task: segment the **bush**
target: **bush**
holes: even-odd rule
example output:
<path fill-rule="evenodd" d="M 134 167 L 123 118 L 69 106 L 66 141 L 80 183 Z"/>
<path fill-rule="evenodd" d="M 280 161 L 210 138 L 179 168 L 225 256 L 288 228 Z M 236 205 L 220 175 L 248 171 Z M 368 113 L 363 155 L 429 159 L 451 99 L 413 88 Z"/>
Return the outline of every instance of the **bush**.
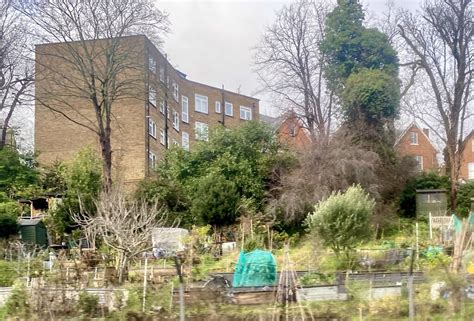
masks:
<path fill-rule="evenodd" d="M 16 202 L 8 201 L 0 203 L 0 238 L 8 238 L 12 235 L 17 234 L 19 229 L 18 218 L 20 214 L 20 206 Z"/>
<path fill-rule="evenodd" d="M 95 295 L 87 293 L 88 292 L 81 292 L 79 295 L 79 299 L 77 303 L 77 309 L 83 314 L 90 317 L 93 317 L 96 313 L 98 309 L 99 299 L 99 297 Z"/>
<path fill-rule="evenodd" d="M 315 207 L 314 212 L 309 215 L 306 221 L 308 225 L 323 241 L 323 245 L 328 246 L 334 251 L 337 256 L 343 251 L 348 259 L 350 257 L 350 253 L 360 242 L 369 238 L 371 234 L 370 221 L 375 206 L 375 202 L 359 185 L 348 188 L 345 193 L 338 192 L 332 194 L 327 200 L 319 202 Z"/>
<path fill-rule="evenodd" d="M 6 314 L 9 316 L 17 317 L 22 320 L 23 319 L 27 319 L 30 314 L 29 295 L 24 285 L 22 284 L 18 284 L 13 287 L 12 291 L 5 304 Z"/>
<path fill-rule="evenodd" d="M 457 208 L 456 210 L 459 215 L 463 217 L 467 217 L 469 214 L 471 210 L 471 202 L 470 198 L 474 198 L 474 182 L 469 182 L 459 187 L 457 197 Z"/>
<path fill-rule="evenodd" d="M 9 287 L 13 285 L 15 280 L 18 276 L 18 274 L 16 270 L 16 265 L 18 265 L 14 262 L 0 261 L 0 286 L 5 287 Z"/>

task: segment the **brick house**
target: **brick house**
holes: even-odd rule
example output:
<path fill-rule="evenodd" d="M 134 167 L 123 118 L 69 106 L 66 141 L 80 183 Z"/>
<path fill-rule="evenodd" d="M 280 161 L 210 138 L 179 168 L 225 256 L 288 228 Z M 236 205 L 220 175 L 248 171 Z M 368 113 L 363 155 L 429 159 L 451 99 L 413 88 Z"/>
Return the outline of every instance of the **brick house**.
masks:
<path fill-rule="evenodd" d="M 429 137 L 429 130 L 420 128 L 415 122 L 412 122 L 398 138 L 395 144 L 395 148 L 401 156 L 412 156 L 417 162 L 418 170 L 427 172 L 437 170 L 438 166 L 437 156 L 438 152 L 432 143 Z"/>
<path fill-rule="evenodd" d="M 269 124 L 274 127 L 278 135 L 280 142 L 286 146 L 292 149 L 297 150 L 303 150 L 307 148 L 311 145 L 311 139 L 309 131 L 304 127 L 302 121 L 298 117 L 292 110 L 282 115 L 277 118 L 266 116 L 261 116 L 261 120 Z"/>
<path fill-rule="evenodd" d="M 125 183 L 134 183 L 151 175 L 152 170 L 167 148 L 176 145 L 188 150 L 192 148 L 197 140 L 206 140 L 209 128 L 222 125 L 232 128 L 259 117 L 259 100 L 251 97 L 196 82 L 188 79 L 186 75 L 174 68 L 166 58 L 151 42 L 145 35 L 122 37 L 119 42 L 124 51 L 131 52 L 127 57 L 136 65 L 120 75 L 134 80 L 133 95 L 114 102 L 112 126 L 113 175 Z M 77 152 L 87 146 L 99 147 L 96 134 L 70 120 L 81 120 L 84 115 L 91 119 L 95 117 L 93 110 L 86 99 L 72 95 L 64 104 L 58 103 L 55 96 L 64 95 L 65 88 L 58 86 L 52 70 L 60 68 L 69 68 L 57 57 L 65 43 L 37 45 L 36 49 L 35 148 L 38 153 L 38 160 L 41 165 L 49 165 L 57 160 L 66 161 L 74 157 Z M 107 39 L 91 41 L 91 46 L 105 46 Z"/>
<path fill-rule="evenodd" d="M 460 172 L 460 179 L 466 180 L 474 180 L 474 129 L 464 140 L 464 149 L 462 154 Z"/>

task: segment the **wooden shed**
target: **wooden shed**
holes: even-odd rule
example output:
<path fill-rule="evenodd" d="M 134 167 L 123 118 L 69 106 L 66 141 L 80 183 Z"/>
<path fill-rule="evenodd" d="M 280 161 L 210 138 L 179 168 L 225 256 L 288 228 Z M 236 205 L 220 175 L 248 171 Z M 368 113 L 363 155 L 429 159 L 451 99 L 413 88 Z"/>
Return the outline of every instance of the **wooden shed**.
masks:
<path fill-rule="evenodd" d="M 20 237 L 22 242 L 31 244 L 36 245 L 42 247 L 47 247 L 48 245 L 47 230 L 45 225 L 41 218 L 23 218 L 19 220 L 20 230 Z"/>

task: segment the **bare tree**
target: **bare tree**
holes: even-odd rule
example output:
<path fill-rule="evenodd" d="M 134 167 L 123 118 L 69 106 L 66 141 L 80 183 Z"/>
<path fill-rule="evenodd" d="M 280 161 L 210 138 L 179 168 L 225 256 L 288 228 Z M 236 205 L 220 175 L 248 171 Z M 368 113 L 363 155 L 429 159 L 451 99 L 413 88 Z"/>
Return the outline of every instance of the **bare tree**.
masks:
<path fill-rule="evenodd" d="M 298 116 L 303 122 L 313 137 L 327 137 L 330 131 L 334 100 L 332 92 L 328 91 L 323 75 L 323 66 L 325 58 L 319 49 L 319 44 L 324 38 L 325 19 L 332 6 L 325 1 L 299 0 L 296 2 L 283 8 L 277 15 L 275 23 L 266 30 L 259 45 L 256 49 L 255 62 L 259 76 L 268 91 L 273 93 L 287 105 L 283 109 L 293 109 Z"/>
<path fill-rule="evenodd" d="M 149 205 L 145 202 L 131 201 L 127 200 L 126 195 L 118 186 L 107 192 L 103 192 L 96 203 L 96 213 L 92 214 L 84 212 L 73 214 L 73 219 L 83 231 L 90 244 L 95 245 L 98 238 L 107 246 L 112 249 L 117 253 L 116 262 L 117 272 L 118 270 L 119 283 L 123 281 L 124 273 L 130 260 L 139 254 L 151 248 L 151 240 L 152 232 L 155 228 L 164 226 L 166 223 L 166 216 L 157 203 Z"/>
<path fill-rule="evenodd" d="M 452 182 L 450 196 L 452 209 L 456 209 L 457 184 L 459 177 L 462 153 L 465 147 L 463 138 L 466 133 L 466 127 L 467 121 L 472 114 L 472 92 L 474 68 L 474 5 L 472 0 L 428 0 L 424 4 L 420 13 L 416 15 L 405 12 L 402 22 L 398 25 L 401 36 L 416 58 L 423 73 L 419 79 L 419 90 L 416 95 L 420 102 L 411 106 L 415 110 L 414 115 L 430 128 L 446 146 L 445 161 Z"/>
<path fill-rule="evenodd" d="M 145 55 L 130 44 L 126 45 L 125 36 L 144 33 L 157 43 L 161 40 L 160 36 L 169 29 L 167 16 L 155 7 L 153 0 L 52 0 L 28 2 L 28 6 L 19 6 L 20 11 L 35 23 L 38 31 L 36 35 L 42 43 L 60 43 L 49 50 L 37 48 L 36 52 L 37 76 L 45 77 L 50 86 L 36 92 L 37 103 L 61 115 L 77 125 L 84 127 L 95 134 L 101 149 L 101 155 L 103 162 L 103 184 L 105 189 L 110 189 L 112 184 L 112 154 L 111 137 L 114 106 L 118 100 L 145 97 L 143 88 L 143 76 L 139 75 L 139 68 L 144 68 L 145 62 L 139 65 Z"/>
<path fill-rule="evenodd" d="M 297 168 L 288 173 L 282 175 L 281 180 L 282 184 L 272 191 L 274 199 L 269 202 L 268 211 L 276 215 L 283 213 L 283 219 L 287 222 L 301 222 L 316 203 L 326 198 L 334 191 L 343 191 L 353 184 L 359 184 L 373 196 L 379 198 L 379 188 L 377 171 L 380 161 L 378 154 L 370 151 L 355 143 L 353 138 L 340 132 L 329 138 L 329 142 L 315 142 L 313 146 L 299 155 Z"/>
<path fill-rule="evenodd" d="M 22 19 L 19 12 L 14 9 L 12 0 L 5 0 L 0 2 L 0 113 L 5 115 L 0 126 L 0 150 L 5 146 L 11 119 L 17 107 L 24 103 L 30 97 L 28 95 L 33 83 L 33 68 L 29 62 L 28 55 L 29 38 L 27 35 L 27 28 L 28 24 Z"/>

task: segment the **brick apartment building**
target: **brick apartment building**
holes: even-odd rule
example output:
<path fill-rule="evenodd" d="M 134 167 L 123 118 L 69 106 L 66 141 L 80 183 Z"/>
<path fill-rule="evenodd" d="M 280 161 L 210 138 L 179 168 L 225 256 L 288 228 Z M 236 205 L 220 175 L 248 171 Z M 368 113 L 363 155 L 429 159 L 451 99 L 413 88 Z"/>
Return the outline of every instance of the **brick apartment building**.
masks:
<path fill-rule="evenodd" d="M 437 150 L 432 143 L 429 137 L 429 130 L 420 128 L 414 121 L 406 129 L 398 138 L 395 144 L 395 149 L 403 156 L 412 156 L 417 162 L 419 172 L 420 171 L 433 171 L 438 169 Z"/>
<path fill-rule="evenodd" d="M 133 183 L 148 177 L 166 149 L 174 145 L 190 150 L 197 140 L 207 140 L 209 129 L 216 126 L 236 127 L 249 120 L 259 120 L 259 100 L 251 97 L 206 85 L 188 79 L 185 74 L 175 69 L 166 58 L 151 42 L 147 37 L 140 35 L 121 38 L 121 46 L 134 53 L 129 56 L 137 66 L 124 72 L 127 76 L 136 79 L 138 84 L 133 91 L 135 96 L 116 101 L 113 106 L 112 134 L 113 164 L 114 176 L 126 183 Z M 59 52 L 64 43 L 37 45 L 36 50 L 36 88 L 35 129 L 35 148 L 39 155 L 38 160 L 41 165 L 48 165 L 58 160 L 63 161 L 73 158 L 77 152 L 87 146 L 99 147 L 96 134 L 71 120 L 76 120 L 88 115 L 88 119 L 94 119 L 93 110 L 87 99 L 72 96 L 63 104 L 53 100 L 55 94 L 64 96 L 64 89 L 58 86 L 51 72 L 52 68 L 68 68 L 51 53 Z M 95 40 L 93 46 L 108 40 Z"/>

